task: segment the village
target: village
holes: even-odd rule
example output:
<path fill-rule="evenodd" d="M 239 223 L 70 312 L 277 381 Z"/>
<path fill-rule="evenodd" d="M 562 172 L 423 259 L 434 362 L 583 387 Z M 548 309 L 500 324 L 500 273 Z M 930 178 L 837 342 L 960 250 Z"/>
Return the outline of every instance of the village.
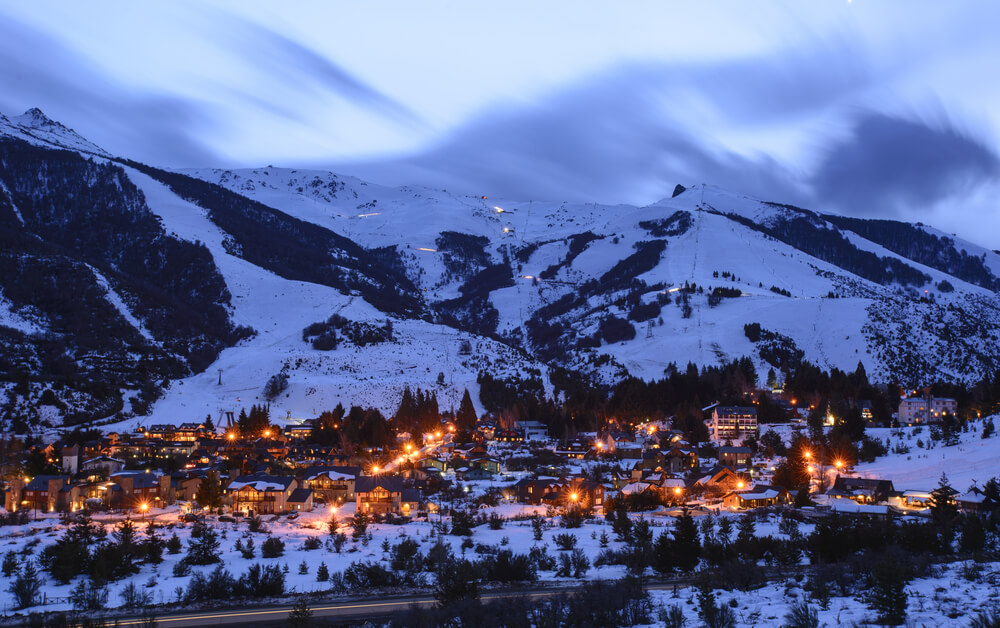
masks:
<path fill-rule="evenodd" d="M 113 432 L 80 444 L 49 443 L 38 449 L 53 472 L 9 479 L 3 493 L 6 512 L 29 511 L 34 517 L 87 511 L 151 517 L 168 509 L 183 515 L 239 516 L 290 515 L 321 509 L 346 518 L 360 512 L 379 520 L 426 518 L 448 510 L 501 503 L 546 507 L 550 516 L 571 508 L 599 516 L 616 507 L 661 514 L 738 512 L 807 504 L 813 514 L 832 512 L 881 517 L 926 514 L 935 486 L 895 486 L 893 480 L 852 474 L 856 461 L 810 445 L 802 433 L 802 419 L 778 426 L 788 442 L 808 476 L 807 495 L 802 487 L 773 482 L 782 457 L 758 444 L 770 427 L 758 425 L 755 407 L 705 407 L 710 441 L 693 447 L 682 433 L 655 422 L 588 433 L 561 442 L 547 437 L 546 426 L 536 421 L 519 421 L 507 429 L 485 416 L 457 443 L 455 422 L 442 421 L 436 431 L 420 435 L 400 434 L 395 448 L 344 455 L 339 449 L 309 443 L 313 420 L 266 427 L 257 435 L 241 434 L 236 425 L 217 429 L 204 423 L 156 424 L 123 434 Z M 916 397 L 901 400 L 898 417 L 904 426 L 934 425 L 956 409 L 954 399 Z M 985 494 L 973 486 L 965 492 L 950 488 L 948 496 L 962 511 L 979 512 Z"/>
<path fill-rule="evenodd" d="M 609 422 L 606 429 L 554 440 L 542 422 L 445 412 L 421 435 L 395 432 L 388 447 L 329 445 L 321 430 L 349 420 L 350 413 L 327 413 L 314 420 L 269 422 L 265 407 L 213 421 L 143 425 L 128 432 L 66 432 L 63 438 L 25 448 L 8 440 L 8 470 L 0 522 L 6 614 L 43 617 L 59 626 L 63 612 L 75 617 L 151 615 L 223 607 L 233 598 L 259 605 L 297 599 L 304 614 L 309 603 L 362 600 L 374 590 L 414 595 L 430 590 L 444 614 L 463 608 L 470 626 L 496 606 L 461 607 L 462 599 L 478 599 L 480 586 L 584 587 L 578 602 L 609 586 L 608 598 L 631 608 L 627 625 L 647 625 L 657 613 L 677 621 L 731 616 L 749 624 L 781 617 L 771 609 L 786 606 L 828 621 L 867 621 L 873 608 L 880 618 L 963 613 L 969 599 L 996 598 L 991 571 L 977 571 L 960 596 L 940 597 L 940 578 L 970 575 L 963 558 L 989 561 L 998 504 L 992 416 L 952 426 L 955 400 L 915 392 L 901 401 L 893 426 L 876 427 L 864 406 L 856 410 L 868 423 L 866 439 L 885 442 L 883 455 L 865 463 L 830 437 L 831 423 L 787 400 L 787 422 L 759 424 L 757 405 L 704 407 L 706 440 L 695 443 L 665 421 Z M 935 572 L 908 562 L 908 593 L 892 578 L 827 588 L 824 563 L 847 569 L 889 526 L 904 543 L 949 560 Z M 873 605 L 866 586 L 893 587 L 892 606 Z M 643 590 L 650 575 L 675 584 Z M 678 600 L 678 582 L 699 587 Z M 955 483 L 936 475 L 939 467 L 956 476 Z M 590 602 L 587 613 L 605 612 Z M 19 458 L 21 473 L 9 472 Z"/>

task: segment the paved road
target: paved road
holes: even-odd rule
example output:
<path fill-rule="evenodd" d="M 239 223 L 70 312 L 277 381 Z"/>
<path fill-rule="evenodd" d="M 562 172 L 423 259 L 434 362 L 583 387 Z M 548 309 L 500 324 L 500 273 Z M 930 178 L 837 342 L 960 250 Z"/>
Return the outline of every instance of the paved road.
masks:
<path fill-rule="evenodd" d="M 264 623 L 283 623 L 293 608 L 289 605 L 271 607 L 179 613 L 155 616 L 156 625 L 173 628 L 194 628 L 212 626 L 250 625 Z M 382 597 L 371 601 L 355 600 L 333 603 L 315 603 L 309 607 L 315 619 L 361 619 L 385 616 L 408 609 L 412 606 L 434 605 L 436 601 L 431 595 L 418 596 Z M 580 587 L 486 592 L 479 599 L 487 601 L 509 598 L 542 598 L 573 591 Z M 141 626 L 145 622 L 140 618 L 126 618 L 117 620 L 116 626 Z M 676 584 L 672 582 L 668 584 L 655 584 L 645 587 L 649 589 L 672 589 Z M 689 586 L 689 580 L 676 582 L 678 588 Z"/>

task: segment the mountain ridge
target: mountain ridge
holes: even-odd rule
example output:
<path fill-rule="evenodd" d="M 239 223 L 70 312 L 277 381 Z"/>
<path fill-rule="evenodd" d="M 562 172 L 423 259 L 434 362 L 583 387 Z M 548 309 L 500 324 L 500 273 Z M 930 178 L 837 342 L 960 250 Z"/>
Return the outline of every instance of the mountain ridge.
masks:
<path fill-rule="evenodd" d="M 553 370 L 569 369 L 596 385 L 610 386 L 627 376 L 654 379 L 677 364 L 714 364 L 750 355 L 760 376 L 768 369 L 794 369 L 803 358 L 824 368 L 851 370 L 860 362 L 874 379 L 918 384 L 933 378 L 973 380 L 995 372 L 1000 364 L 1000 305 L 995 292 L 1000 256 L 968 242 L 907 223 L 850 218 L 755 199 L 708 185 L 692 185 L 647 206 L 502 201 L 413 186 L 393 188 L 319 170 L 275 168 L 164 170 L 109 155 L 40 112 L 29 112 L 27 120 L 0 118 L 0 137 L 17 138 L 48 154 L 66 150 L 90 162 L 121 170 L 123 189 L 133 185 L 167 237 L 205 248 L 232 299 L 225 307 L 232 325 L 255 329 L 256 335 L 230 339 L 213 360 L 163 385 L 148 403 L 149 418 L 122 408 L 102 416 L 119 421 L 191 420 L 270 400 L 280 418 L 305 418 L 342 402 L 371 404 L 391 414 L 405 385 L 438 391 L 445 409 L 467 388 L 476 393 L 479 374 L 547 379 Z M 27 309 L 6 297 L 0 328 L 29 337 L 44 336 L 51 328 L 25 325 Z M 9 204 L 7 227 L 17 233 L 18 208 L 9 195 L 16 168 L 0 167 L 0 208 Z M 51 385 L 40 372 L 31 393 L 11 402 L 12 381 L 7 382 L 8 408 L 25 408 Z M 148 321 L 138 302 L 124 319 L 137 335 Z M 277 397 L 265 399 L 264 384 L 278 374 L 288 385 Z M 56 181 L 38 173 L 39 195 Z M 114 241 L 110 225 L 99 236 Z M 49 423 L 67 419 L 63 409 Z"/>

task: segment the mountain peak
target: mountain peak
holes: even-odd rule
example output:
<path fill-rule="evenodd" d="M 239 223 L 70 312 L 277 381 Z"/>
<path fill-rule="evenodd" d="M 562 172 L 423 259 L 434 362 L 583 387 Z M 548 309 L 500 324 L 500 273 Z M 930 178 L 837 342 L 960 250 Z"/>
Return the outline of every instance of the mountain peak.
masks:
<path fill-rule="evenodd" d="M 20 116 L 16 116 L 8 119 L 0 114 L 0 134 L 11 135 L 38 145 L 67 149 L 84 153 L 96 154 L 105 157 L 110 157 L 109 153 L 80 135 L 72 129 L 50 118 L 39 107 L 33 107 Z"/>
<path fill-rule="evenodd" d="M 62 124 L 55 121 L 48 117 L 40 108 L 35 107 L 28 110 L 20 116 L 15 117 L 12 121 L 18 124 L 32 128 L 56 127 L 65 128 Z"/>

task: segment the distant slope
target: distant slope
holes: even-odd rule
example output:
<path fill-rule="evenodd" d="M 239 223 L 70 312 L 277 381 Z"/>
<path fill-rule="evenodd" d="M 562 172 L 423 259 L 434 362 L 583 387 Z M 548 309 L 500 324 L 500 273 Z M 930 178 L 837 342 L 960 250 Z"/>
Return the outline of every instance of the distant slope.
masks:
<path fill-rule="evenodd" d="M 120 167 L 88 161 L 74 152 L 41 148 L 15 138 L 0 137 L 0 288 L 12 309 L 22 312 L 47 332 L 26 334 L 5 328 L 2 371 L 3 379 L 19 383 L 16 392 L 7 396 L 5 411 L 20 423 L 36 417 L 32 407 L 45 390 L 51 406 L 63 408 L 66 423 L 105 416 L 123 408 L 122 389 L 138 390 L 133 407 L 145 409 L 155 398 L 160 381 L 203 370 L 217 358 L 219 351 L 250 332 L 232 325 L 227 311 L 231 297 L 205 246 L 168 236 Z"/>
<path fill-rule="evenodd" d="M 1000 369 L 999 255 L 920 225 L 843 218 L 758 200 L 709 186 L 693 186 L 645 207 L 515 201 L 482 198 L 417 187 L 389 188 L 324 171 L 272 168 L 172 172 L 114 157 L 39 112 L 0 122 L 0 380 L 6 412 L 23 428 L 33 422 L 73 422 L 105 417 L 126 423 L 217 418 L 251 403 L 270 403 L 275 418 L 308 418 L 338 403 L 371 404 L 391 414 L 405 385 L 434 391 L 443 409 L 457 404 L 465 387 L 476 393 L 479 373 L 544 378 L 555 368 L 568 369 L 596 385 L 612 385 L 627 375 L 657 379 L 673 366 L 710 365 L 750 355 L 760 373 L 794 369 L 803 360 L 852 372 L 860 361 L 873 379 L 917 385 L 930 379 L 973 380 Z M 274 377 L 288 385 L 267 397 L 264 386 Z"/>

